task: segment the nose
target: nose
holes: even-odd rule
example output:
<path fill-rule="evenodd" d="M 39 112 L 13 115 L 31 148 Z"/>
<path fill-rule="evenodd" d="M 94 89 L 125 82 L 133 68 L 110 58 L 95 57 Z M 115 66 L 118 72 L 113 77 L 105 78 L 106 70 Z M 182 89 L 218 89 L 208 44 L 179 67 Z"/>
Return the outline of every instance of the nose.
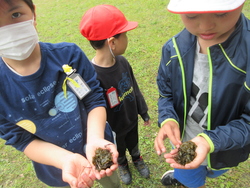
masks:
<path fill-rule="evenodd" d="M 199 25 L 200 29 L 203 31 L 208 31 L 213 29 L 216 25 L 213 19 L 214 18 L 209 17 L 211 16 L 207 16 L 205 17 L 204 15 L 204 17 L 201 21 Z"/>

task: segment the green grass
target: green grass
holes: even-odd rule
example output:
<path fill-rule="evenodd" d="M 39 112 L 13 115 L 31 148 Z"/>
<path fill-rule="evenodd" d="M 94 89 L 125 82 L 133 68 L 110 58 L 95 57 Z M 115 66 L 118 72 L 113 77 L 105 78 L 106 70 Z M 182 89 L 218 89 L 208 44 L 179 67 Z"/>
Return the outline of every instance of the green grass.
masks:
<path fill-rule="evenodd" d="M 126 53 L 123 55 L 128 59 L 132 66 L 139 85 L 141 90 L 144 95 L 148 105 L 152 123 L 151 127 L 144 127 L 140 121 L 139 131 L 140 149 L 143 156 L 151 171 L 151 178 L 146 180 L 140 177 L 130 161 L 130 166 L 132 171 L 133 181 L 132 185 L 122 187 L 133 188 L 161 188 L 160 178 L 163 173 L 170 168 L 162 156 L 157 156 L 153 147 L 155 137 L 158 131 L 157 122 L 157 103 L 158 95 L 156 83 L 156 76 L 161 54 L 162 45 L 171 37 L 182 29 L 183 25 L 178 15 L 171 14 L 165 9 L 168 1 L 156 0 L 144 1 L 146 0 L 108 0 L 104 1 L 98 0 L 85 1 L 79 0 L 34 0 L 37 12 L 37 27 L 41 41 L 54 43 L 63 41 L 76 43 L 80 46 L 89 58 L 93 57 L 95 52 L 89 44 L 87 40 L 80 35 L 78 28 L 81 17 L 86 10 L 98 4 L 110 4 L 114 5 L 120 9 L 130 21 L 136 21 L 140 24 L 136 29 L 128 32 L 129 44 Z M 49 187 L 40 182 L 36 177 L 30 161 L 21 153 L 9 146 L 4 146 L 4 141 L 0 140 L 0 188 L 46 188 Z M 237 188 L 239 187 L 246 188 L 250 187 L 250 159 L 245 162 L 240 164 L 239 167 L 234 168 L 224 175 L 215 179 L 209 179 L 207 183 L 207 187 L 212 188 Z M 247 0 L 244 11 L 249 18 L 250 16 L 250 4 Z M 98 183 L 95 183 L 95 188 L 99 187 Z M 169 145 L 166 140 L 166 145 Z"/>

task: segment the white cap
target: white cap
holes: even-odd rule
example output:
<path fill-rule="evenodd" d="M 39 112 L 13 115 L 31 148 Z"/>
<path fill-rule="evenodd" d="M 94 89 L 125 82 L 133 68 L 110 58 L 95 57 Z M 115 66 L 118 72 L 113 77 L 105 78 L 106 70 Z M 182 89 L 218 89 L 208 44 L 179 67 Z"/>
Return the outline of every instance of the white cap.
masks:
<path fill-rule="evenodd" d="M 225 12 L 229 12 L 234 10 L 240 7 L 245 1 L 246 0 L 170 0 L 170 1 L 167 8 L 170 12 L 179 14 L 194 13 L 212 13 Z"/>

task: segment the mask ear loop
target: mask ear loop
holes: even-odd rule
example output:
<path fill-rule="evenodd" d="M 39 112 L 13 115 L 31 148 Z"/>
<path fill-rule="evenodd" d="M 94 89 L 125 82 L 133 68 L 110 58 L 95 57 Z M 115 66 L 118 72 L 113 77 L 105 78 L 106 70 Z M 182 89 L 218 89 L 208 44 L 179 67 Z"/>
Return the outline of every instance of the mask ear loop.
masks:
<path fill-rule="evenodd" d="M 109 49 L 111 54 L 114 59 L 115 59 L 114 53 L 113 52 L 109 44 L 108 45 Z M 109 40 L 111 38 L 106 39 Z"/>
<path fill-rule="evenodd" d="M 32 24 L 34 25 L 35 19 L 35 15 L 33 13 L 33 16 L 31 20 L 32 20 Z"/>

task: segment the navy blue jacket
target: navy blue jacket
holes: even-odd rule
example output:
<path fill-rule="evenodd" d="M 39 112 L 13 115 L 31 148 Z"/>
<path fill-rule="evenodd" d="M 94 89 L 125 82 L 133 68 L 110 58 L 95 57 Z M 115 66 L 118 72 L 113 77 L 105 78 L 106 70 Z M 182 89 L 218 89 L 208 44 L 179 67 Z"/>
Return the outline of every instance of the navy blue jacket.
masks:
<path fill-rule="evenodd" d="M 214 45 L 208 48 L 208 54 L 210 70 L 210 75 L 208 97 L 208 117 L 207 122 L 208 128 L 203 132 L 209 137 L 210 145 L 214 149 L 212 153 L 208 155 L 208 166 L 214 169 L 219 169 L 237 166 L 240 162 L 244 161 L 248 158 L 250 150 L 250 61 L 250 21 L 242 14 L 236 26 L 235 30 L 227 40 L 221 44 Z M 158 103 L 159 115 L 159 123 L 161 124 L 168 119 L 174 119 L 179 123 L 182 136 L 185 131 L 186 117 L 190 107 L 190 99 L 193 76 L 194 64 L 194 60 L 197 38 L 185 29 L 165 44 L 162 49 L 162 57 L 158 72 L 157 81 L 160 95 Z"/>

